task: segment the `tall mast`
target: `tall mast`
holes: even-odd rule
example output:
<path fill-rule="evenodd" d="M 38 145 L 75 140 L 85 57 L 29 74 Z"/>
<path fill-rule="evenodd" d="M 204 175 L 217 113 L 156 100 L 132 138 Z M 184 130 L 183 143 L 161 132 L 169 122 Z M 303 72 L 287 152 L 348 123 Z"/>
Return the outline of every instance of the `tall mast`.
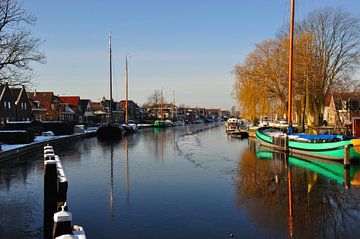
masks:
<path fill-rule="evenodd" d="M 111 39 L 111 32 L 109 35 L 109 53 L 110 63 L 110 67 L 109 71 L 110 70 L 109 74 L 110 74 L 110 104 L 109 108 L 110 116 L 110 122 L 111 124 L 113 120 L 112 113 L 112 104 L 113 100 L 112 95 L 112 56 Z"/>
<path fill-rule="evenodd" d="M 160 102 L 161 100 L 161 113 L 160 111 L 161 115 L 161 120 L 163 120 L 163 93 L 161 88 Z"/>
<path fill-rule="evenodd" d="M 293 66 L 293 43 L 294 23 L 294 10 L 295 0 L 291 0 L 291 5 L 290 24 L 290 33 L 289 42 L 289 70 L 288 97 L 288 123 L 289 127 L 292 127 L 292 86 Z"/>
<path fill-rule="evenodd" d="M 173 90 L 173 102 L 172 113 L 172 117 L 174 121 L 175 113 L 175 90 Z"/>
<path fill-rule="evenodd" d="M 125 112 L 125 123 L 128 124 L 128 67 L 127 56 L 126 58 L 126 66 L 125 71 L 126 87 L 126 97 Z"/>

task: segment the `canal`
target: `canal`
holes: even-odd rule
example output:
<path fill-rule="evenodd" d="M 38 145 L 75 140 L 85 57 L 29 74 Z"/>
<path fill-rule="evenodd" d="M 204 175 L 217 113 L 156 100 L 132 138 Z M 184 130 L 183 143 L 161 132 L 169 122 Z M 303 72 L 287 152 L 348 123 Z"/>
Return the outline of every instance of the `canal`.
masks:
<path fill-rule="evenodd" d="M 143 129 L 136 134 L 112 143 L 102 142 L 94 137 L 55 147 L 55 152 L 59 155 L 69 183 L 68 198 L 69 211 L 73 214 L 73 222 L 84 227 L 88 238 L 270 238 L 360 238 L 360 172 L 358 164 L 345 171 L 341 164 L 331 164 L 322 162 L 308 163 L 300 159 L 272 152 L 255 144 L 256 140 L 240 139 L 233 139 L 226 136 L 223 124 L 216 125 L 199 124 L 165 129 Z M 43 238 L 43 166 L 42 151 L 19 159 L 14 159 L 0 165 L 0 238 Z M 348 188 L 344 184 L 352 184 Z"/>

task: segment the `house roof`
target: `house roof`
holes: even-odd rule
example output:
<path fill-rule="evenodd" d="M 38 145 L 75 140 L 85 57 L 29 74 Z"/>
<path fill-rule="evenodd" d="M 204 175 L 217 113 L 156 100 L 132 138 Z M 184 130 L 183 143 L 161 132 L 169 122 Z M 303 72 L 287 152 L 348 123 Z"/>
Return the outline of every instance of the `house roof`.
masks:
<path fill-rule="evenodd" d="M 0 100 L 2 98 L 5 91 L 6 87 L 8 87 L 8 84 L 0 84 Z"/>
<path fill-rule="evenodd" d="M 19 99 L 21 95 L 22 88 L 10 88 L 11 93 L 13 101 L 14 101 L 16 104 Z"/>
<path fill-rule="evenodd" d="M 120 103 L 120 108 L 125 108 L 126 102 L 126 100 L 121 100 Z M 128 100 L 128 105 L 132 105 L 131 104 L 135 105 L 136 108 L 140 108 L 139 107 L 134 101 L 130 100 Z"/>
<path fill-rule="evenodd" d="M 46 109 L 50 109 L 50 108 L 54 94 L 53 92 L 38 92 L 34 91 L 36 92 L 29 92 L 27 93 L 30 100 L 35 101 L 39 101 Z"/>
<path fill-rule="evenodd" d="M 78 111 L 78 107 L 80 99 L 80 97 L 78 96 L 59 96 L 59 97 L 63 103 L 67 103 L 75 113 Z"/>
<path fill-rule="evenodd" d="M 331 106 L 330 105 L 332 95 L 331 94 L 327 94 L 325 97 L 325 103 L 324 101 L 325 105 L 323 106 L 327 107 Z"/>
<path fill-rule="evenodd" d="M 102 102 L 91 102 L 91 106 L 94 112 L 95 114 L 95 112 L 99 112 L 106 113 L 106 111 L 102 104 L 100 103 Z"/>
<path fill-rule="evenodd" d="M 88 104 L 90 101 L 89 99 L 80 99 L 79 103 L 80 107 L 81 114 L 82 112 L 83 114 L 86 110 L 86 108 Z"/>

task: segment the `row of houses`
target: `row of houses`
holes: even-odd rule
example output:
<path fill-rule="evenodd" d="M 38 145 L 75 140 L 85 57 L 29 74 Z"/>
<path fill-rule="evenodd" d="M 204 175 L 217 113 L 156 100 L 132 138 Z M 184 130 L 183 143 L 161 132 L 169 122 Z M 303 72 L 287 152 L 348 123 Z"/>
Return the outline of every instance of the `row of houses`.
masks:
<path fill-rule="evenodd" d="M 105 120 L 108 116 L 110 101 L 105 99 L 99 102 L 94 102 L 89 99 L 81 99 L 80 96 L 58 96 L 51 92 L 27 92 L 24 86 L 20 88 L 15 88 L 11 87 L 7 84 L 0 85 L 0 126 L 4 126 L 7 121 L 27 121 L 31 120 L 52 121 L 64 121 L 78 123 L 99 123 Z M 112 108 L 115 122 L 124 122 L 125 113 L 124 113 L 126 101 L 121 101 L 119 102 L 113 102 Z M 141 119 L 144 115 L 144 111 L 133 101 L 128 101 L 128 110 L 130 119 Z"/>
<path fill-rule="evenodd" d="M 104 98 L 98 102 L 93 101 L 89 99 L 81 99 L 80 96 L 59 96 L 50 91 L 46 92 L 27 92 L 24 86 L 19 88 L 11 87 L 6 83 L 0 86 L 0 127 L 5 125 L 7 121 L 29 121 L 33 120 L 48 121 L 63 121 L 84 124 L 88 124 L 105 122 L 109 116 L 110 101 Z M 130 100 L 128 103 L 128 115 L 129 119 L 139 122 L 144 122 L 153 120 L 158 118 L 171 119 L 181 118 L 190 122 L 194 121 L 199 118 L 212 117 L 218 117 L 229 116 L 230 112 L 219 109 L 208 109 L 196 107 L 176 107 L 173 103 L 165 104 L 161 107 L 153 107 L 142 108 L 137 104 Z M 125 120 L 125 112 L 126 100 L 112 103 L 111 107 L 113 115 L 113 121 L 116 123 L 123 123 Z"/>

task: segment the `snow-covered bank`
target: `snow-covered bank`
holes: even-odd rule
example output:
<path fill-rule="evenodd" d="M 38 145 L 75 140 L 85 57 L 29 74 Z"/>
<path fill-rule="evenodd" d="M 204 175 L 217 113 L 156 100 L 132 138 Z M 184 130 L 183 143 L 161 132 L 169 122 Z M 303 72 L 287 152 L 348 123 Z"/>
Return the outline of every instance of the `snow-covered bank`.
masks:
<path fill-rule="evenodd" d="M 1 145 L 0 158 L 0 162 L 10 158 L 14 157 L 34 151 L 39 150 L 41 150 L 44 145 L 49 144 L 55 145 L 54 144 L 64 143 L 72 141 L 83 138 L 91 137 L 96 135 L 96 132 L 88 132 L 86 133 L 80 133 L 71 135 L 53 136 L 36 136 L 34 140 L 34 142 L 27 144 L 17 144 L 11 145 L 5 144 Z"/>

